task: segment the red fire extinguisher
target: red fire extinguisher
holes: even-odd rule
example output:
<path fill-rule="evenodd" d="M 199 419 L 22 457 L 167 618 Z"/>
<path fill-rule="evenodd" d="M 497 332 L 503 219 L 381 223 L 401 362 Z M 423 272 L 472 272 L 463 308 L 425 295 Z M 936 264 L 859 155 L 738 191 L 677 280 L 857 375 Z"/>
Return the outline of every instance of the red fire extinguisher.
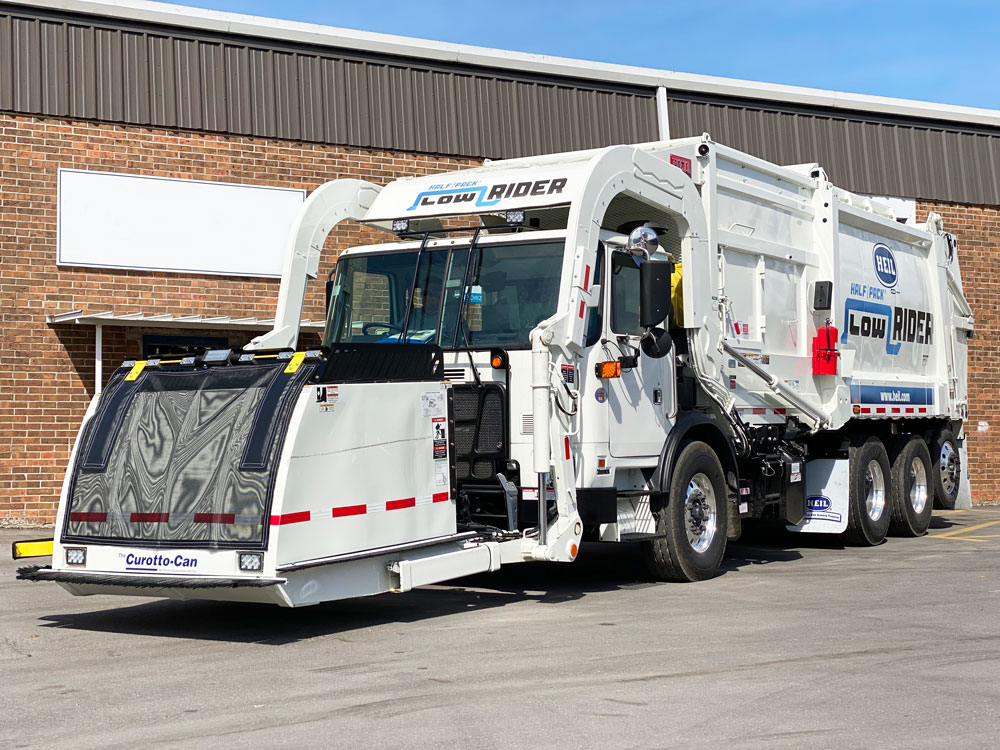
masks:
<path fill-rule="evenodd" d="M 836 348 L 838 329 L 832 325 L 832 321 L 828 318 L 825 325 L 820 327 L 812 341 L 812 362 L 814 375 L 837 375 L 837 363 L 840 353 Z"/>

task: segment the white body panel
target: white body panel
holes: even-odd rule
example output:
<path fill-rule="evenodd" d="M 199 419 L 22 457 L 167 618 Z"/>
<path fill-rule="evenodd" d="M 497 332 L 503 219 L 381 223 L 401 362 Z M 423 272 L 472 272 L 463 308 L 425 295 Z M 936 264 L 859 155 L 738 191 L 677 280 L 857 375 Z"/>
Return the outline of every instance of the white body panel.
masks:
<path fill-rule="evenodd" d="M 954 316 L 956 301 L 947 284 L 948 273 L 958 278 L 957 258 L 948 260 L 946 239 L 936 226 L 909 227 L 896 221 L 890 208 L 830 186 L 821 178 L 808 179 L 800 168 L 778 168 L 722 147 L 716 147 L 715 171 L 707 175 L 703 195 L 715 204 L 715 227 L 724 262 L 719 292 L 725 319 L 722 333 L 739 350 L 764 364 L 782 383 L 830 416 L 830 426 L 836 428 L 853 418 L 962 417 L 966 408 L 964 332 L 972 326 L 971 316 Z M 775 407 L 798 415 L 794 406 L 774 396 L 757 376 L 730 359 L 724 375 L 738 405 L 748 410 L 751 423 L 768 422 Z M 812 375 L 812 339 L 828 319 L 838 330 L 839 367 L 836 375 Z M 813 291 L 819 281 L 833 281 L 832 310 L 813 310 Z M 948 389 L 949 378 L 960 369 L 962 386 Z"/>
<path fill-rule="evenodd" d="M 310 386 L 303 391 L 289 427 L 289 435 L 277 481 L 271 531 L 278 567 L 315 559 L 455 534 L 456 523 L 455 506 L 451 496 L 447 441 L 442 437 L 435 448 L 435 429 L 446 435 L 448 385 L 428 383 L 369 383 Z"/>

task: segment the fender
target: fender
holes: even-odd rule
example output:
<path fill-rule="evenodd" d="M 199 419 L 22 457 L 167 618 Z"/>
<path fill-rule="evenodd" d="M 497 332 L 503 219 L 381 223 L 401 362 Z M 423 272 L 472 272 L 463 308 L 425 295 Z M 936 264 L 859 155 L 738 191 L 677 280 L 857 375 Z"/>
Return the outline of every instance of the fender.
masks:
<path fill-rule="evenodd" d="M 673 426 L 667 436 L 656 468 L 649 483 L 656 493 L 665 494 L 669 489 L 675 462 L 683 444 L 687 441 L 694 439 L 702 440 L 707 443 L 715 450 L 726 473 L 732 472 L 739 479 L 738 464 L 728 429 L 720 424 L 714 417 L 706 414 L 689 412 L 682 415 Z"/>

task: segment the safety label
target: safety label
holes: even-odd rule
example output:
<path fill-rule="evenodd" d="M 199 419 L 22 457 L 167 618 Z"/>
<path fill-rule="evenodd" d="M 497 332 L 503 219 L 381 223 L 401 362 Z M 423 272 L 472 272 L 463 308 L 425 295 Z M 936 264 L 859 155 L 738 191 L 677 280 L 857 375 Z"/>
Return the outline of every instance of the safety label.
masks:
<path fill-rule="evenodd" d="M 435 463 L 435 486 L 444 486 L 448 484 L 449 480 L 449 468 L 446 461 L 439 461 Z"/>
<path fill-rule="evenodd" d="M 433 442 L 433 456 L 434 460 L 447 459 L 447 441 L 444 439 L 435 439 Z"/>
<path fill-rule="evenodd" d="M 765 365 L 769 365 L 769 355 L 764 355 L 757 353 L 753 352 L 749 352 L 744 354 L 746 358 L 759 364 Z M 741 362 L 739 366 L 743 366 Z"/>
<path fill-rule="evenodd" d="M 442 417 L 446 416 L 446 410 L 445 393 L 441 391 L 424 392 L 421 396 L 422 413 L 424 417 Z"/>
<path fill-rule="evenodd" d="M 435 441 L 441 440 L 445 440 L 447 436 L 446 433 L 445 417 L 436 417 L 432 419 L 433 431 L 433 436 Z"/>
<path fill-rule="evenodd" d="M 337 401 L 339 397 L 338 386 L 316 386 L 316 403 L 321 411 L 325 412 L 334 410 Z"/>

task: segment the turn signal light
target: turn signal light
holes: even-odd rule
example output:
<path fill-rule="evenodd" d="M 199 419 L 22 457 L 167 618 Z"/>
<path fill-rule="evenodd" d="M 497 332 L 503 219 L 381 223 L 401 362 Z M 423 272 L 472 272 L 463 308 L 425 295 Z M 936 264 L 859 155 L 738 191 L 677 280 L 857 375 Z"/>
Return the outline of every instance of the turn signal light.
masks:
<path fill-rule="evenodd" d="M 490 355 L 490 364 L 493 369 L 505 369 L 508 365 L 508 358 L 506 352 L 501 349 L 492 349 Z"/>
<path fill-rule="evenodd" d="M 595 367 L 595 373 L 597 377 L 602 379 L 617 378 L 621 376 L 621 364 L 617 361 L 604 361 L 598 363 Z"/>

